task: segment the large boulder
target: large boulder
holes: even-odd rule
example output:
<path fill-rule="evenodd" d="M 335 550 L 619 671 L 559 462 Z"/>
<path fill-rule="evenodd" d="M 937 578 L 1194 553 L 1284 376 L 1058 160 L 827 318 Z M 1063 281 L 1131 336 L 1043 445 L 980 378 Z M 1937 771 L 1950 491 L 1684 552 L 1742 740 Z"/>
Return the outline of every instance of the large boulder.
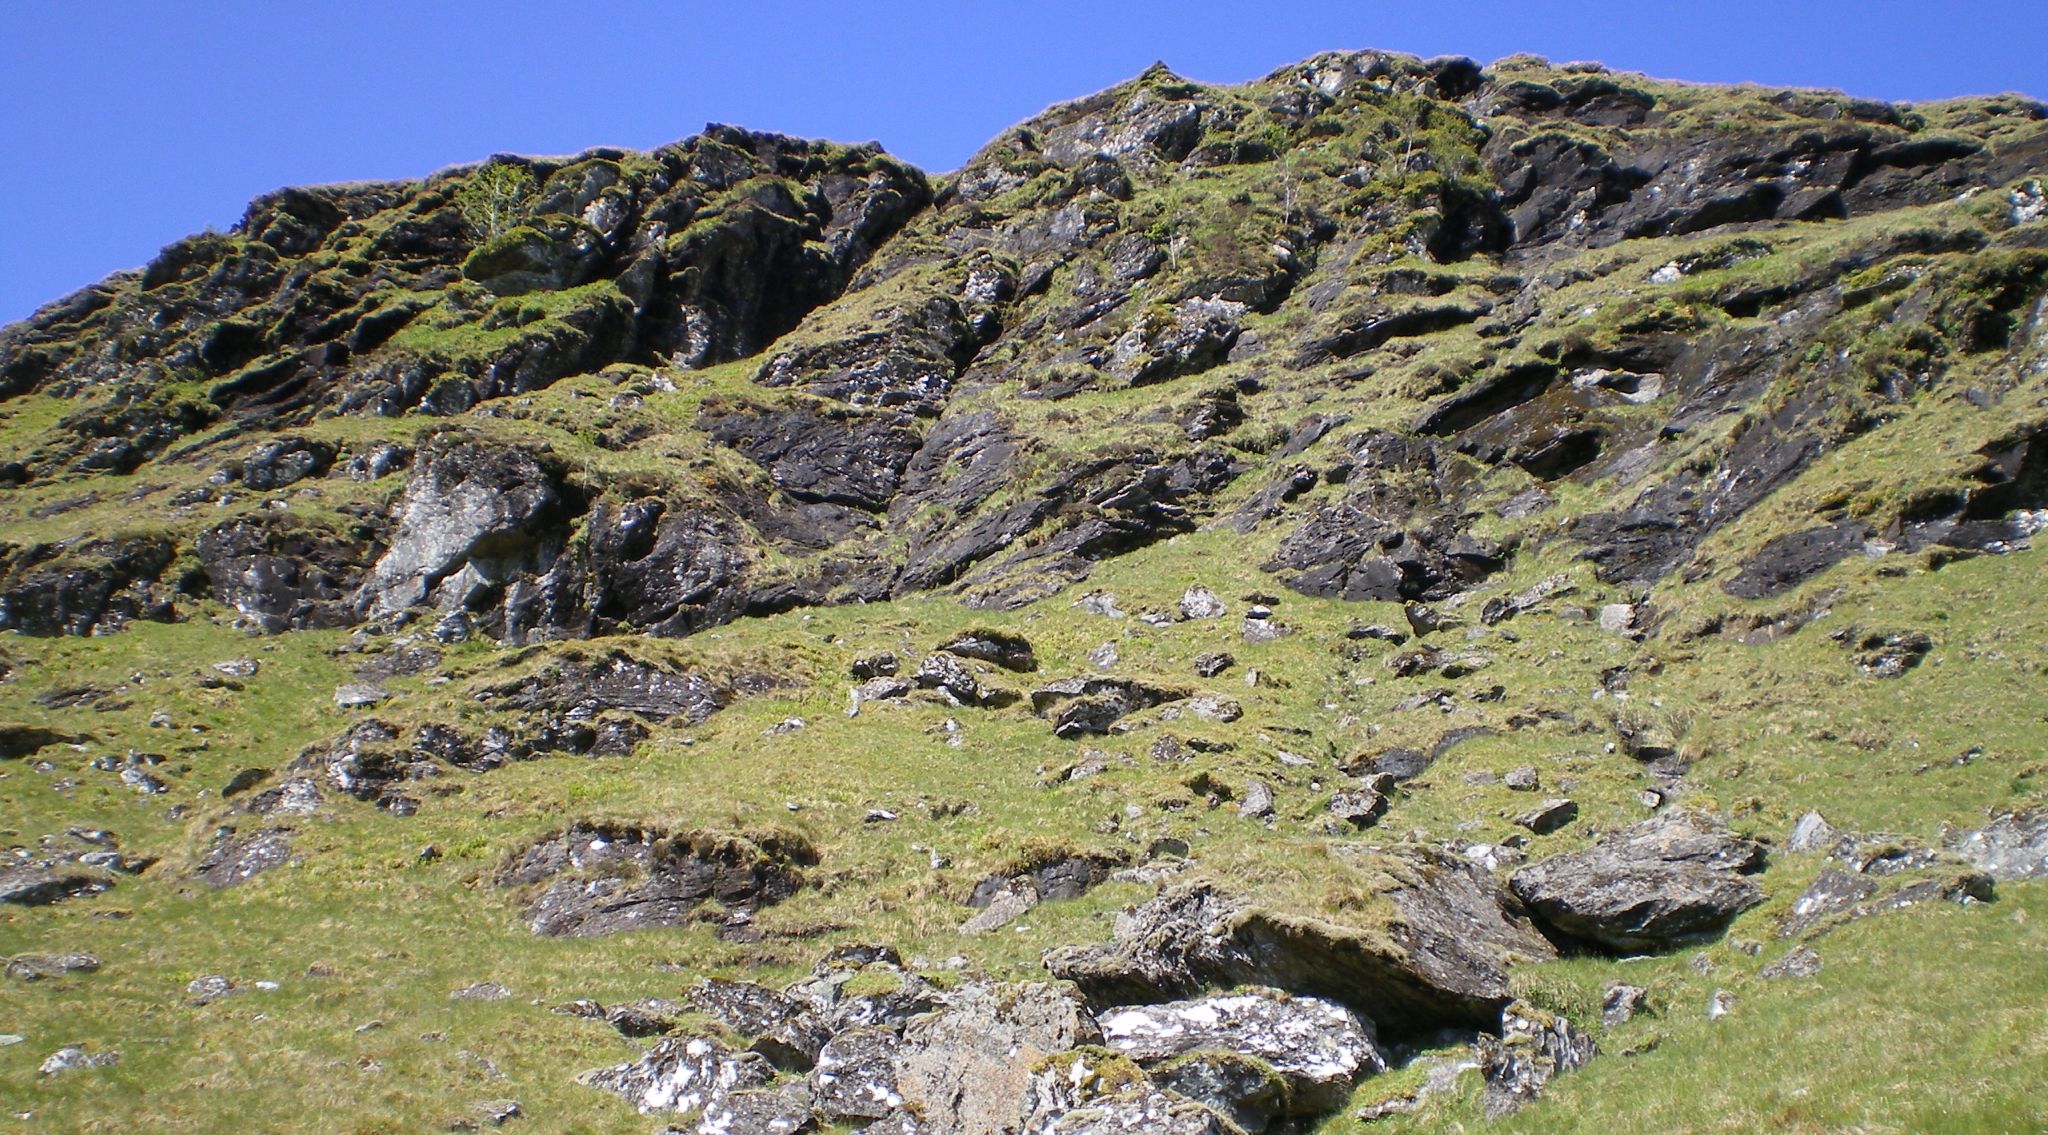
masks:
<path fill-rule="evenodd" d="M 1720 825 L 1687 813 L 1672 813 L 1617 832 L 1582 851 L 1560 855 L 1520 869 L 1511 877 L 1510 888 L 1546 926 L 1563 936 L 1613 950 L 1628 951 L 1665 949 L 1719 932 L 1737 914 L 1763 901 L 1764 893 L 1751 876 L 1765 868 L 1765 852 L 1756 842 L 1728 834 Z"/>
<path fill-rule="evenodd" d="M 1555 954 L 1488 873 L 1451 853 L 1418 845 L 1370 852 L 1339 846 L 1328 863 L 1333 881 L 1374 891 L 1367 907 L 1353 911 L 1301 911 L 1262 904 L 1253 896 L 1231 896 L 1204 882 L 1180 886 L 1119 915 L 1112 944 L 1062 948 L 1048 953 L 1046 965 L 1055 975 L 1075 982 L 1099 1007 L 1155 1002 L 1246 983 L 1338 1001 L 1394 1036 L 1407 1036 L 1451 1026 L 1492 1028 L 1510 997 L 1505 970 L 1513 962 L 1549 959 Z"/>
<path fill-rule="evenodd" d="M 1105 1044 L 1150 1070 L 1174 1061 L 1182 1087 L 1230 1085 L 1229 1069 L 1249 1059 L 1263 1064 L 1287 1089 L 1274 1100 L 1258 1085 L 1250 1094 L 1228 1086 L 1217 1096 L 1195 1097 L 1238 1118 L 1240 1125 L 1260 1127 L 1282 1114 L 1316 1115 L 1340 1106 L 1357 1078 L 1384 1070 L 1388 1064 L 1370 1024 L 1339 1004 L 1314 997 L 1294 997 L 1276 990 L 1253 990 L 1156 1005 L 1131 1006 L 1102 1014 L 1099 1019 Z M 1196 1061 L 1210 1066 L 1201 1077 L 1179 1070 Z"/>

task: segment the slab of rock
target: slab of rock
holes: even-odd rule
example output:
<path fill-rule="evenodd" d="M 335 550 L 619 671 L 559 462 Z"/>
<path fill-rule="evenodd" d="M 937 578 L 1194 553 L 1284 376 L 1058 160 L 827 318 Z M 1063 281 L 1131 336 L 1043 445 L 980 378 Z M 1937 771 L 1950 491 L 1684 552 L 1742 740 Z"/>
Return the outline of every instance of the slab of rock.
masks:
<path fill-rule="evenodd" d="M 1387 1063 L 1371 1025 L 1340 1004 L 1314 997 L 1294 997 L 1277 990 L 1252 990 L 1237 993 L 1113 1010 L 1098 1016 L 1105 1044 L 1148 1069 L 1197 1051 L 1228 1053 L 1260 1060 L 1289 1085 L 1287 1111 L 1299 1115 L 1321 1114 L 1341 1104 L 1357 1077 L 1385 1070 Z"/>
<path fill-rule="evenodd" d="M 336 688 L 334 700 L 337 707 L 344 709 L 364 708 L 378 704 L 388 699 L 392 695 L 382 687 L 368 683 L 349 683 Z"/>
<path fill-rule="evenodd" d="M 28 866 L 0 868 L 0 902 L 28 906 L 39 906 L 100 893 L 113 887 L 113 881 L 100 873 L 60 867 L 54 869 L 30 865 Z"/>
<path fill-rule="evenodd" d="M 463 606 L 473 590 L 502 583 L 550 558 L 558 538 L 553 530 L 566 521 L 569 507 L 555 474 L 530 452 L 463 439 L 435 443 L 420 455 L 397 510 L 398 526 L 388 548 L 359 590 L 356 603 L 372 615 L 389 614 L 432 599 L 444 611 Z"/>
<path fill-rule="evenodd" d="M 1040 897 L 1036 887 L 1027 880 L 1018 880 L 1007 883 L 989 898 L 982 909 L 962 923 L 960 930 L 961 934 L 976 935 L 989 933 L 1007 926 L 1023 916 L 1038 905 Z"/>
<path fill-rule="evenodd" d="M 692 1135 L 794 1135 L 821 1130 L 818 1114 L 797 1092 L 763 1089 L 746 1089 L 723 1094 L 707 1105 L 691 1131 Z"/>
<path fill-rule="evenodd" d="M 1414 846 L 1380 850 L 1338 844 L 1330 866 L 1335 878 L 1375 888 L 1385 906 L 1375 911 L 1377 926 L 1353 926 L 1335 912 L 1275 910 L 1198 883 L 1177 887 L 1118 916 L 1112 944 L 1055 949 L 1045 961 L 1054 975 L 1073 981 L 1100 1007 L 1195 995 L 1210 987 L 1252 984 L 1338 1001 L 1395 1037 L 1456 1026 L 1492 1028 L 1509 999 L 1505 967 L 1512 962 L 1549 959 L 1555 950 L 1511 905 L 1491 873 L 1444 850 Z"/>
<path fill-rule="evenodd" d="M 274 829 L 241 834 L 230 827 L 219 832 L 199 859 L 194 877 L 216 888 L 237 886 L 258 875 L 284 865 L 291 860 L 292 847 L 289 829 Z"/>
<path fill-rule="evenodd" d="M 1247 783 L 1237 814 L 1239 818 L 1261 820 L 1269 818 L 1274 814 L 1276 804 L 1274 791 L 1271 785 L 1262 779 L 1254 778 Z"/>
<path fill-rule="evenodd" d="M 654 721 L 679 719 L 688 724 L 699 724 L 732 702 L 741 691 L 728 683 L 696 671 L 675 671 L 615 649 L 601 658 L 586 661 L 572 658 L 549 663 L 524 679 L 486 690 L 489 700 L 512 709 L 541 711 L 575 717 L 590 717 L 607 710 L 623 711 Z M 773 683 L 757 682 L 763 689 Z"/>
<path fill-rule="evenodd" d="M 1750 876 L 1764 868 L 1764 850 L 1754 842 L 1730 835 L 1716 823 L 1682 813 L 1672 813 L 1616 832 L 1586 850 L 1553 857 L 1515 871 L 1510 886 L 1537 917 L 1560 934 L 1612 949 L 1629 951 L 1665 949 L 1719 932 L 1735 915 L 1763 901 L 1763 891 Z"/>
<path fill-rule="evenodd" d="M 57 954 L 21 954 L 8 959 L 4 968 L 6 977 L 28 982 L 57 978 L 76 973 L 93 973 L 100 968 L 102 962 L 94 955 L 83 951 Z"/>
<path fill-rule="evenodd" d="M 1036 671 L 1038 664 L 1033 646 L 1025 637 L 1012 633 L 985 629 L 969 631 L 955 637 L 938 647 L 940 651 L 993 664 L 1017 672 Z"/>
<path fill-rule="evenodd" d="M 1579 810 L 1575 802 L 1566 798 L 1555 798 L 1543 801 L 1538 807 L 1516 817 L 1513 822 L 1539 835 L 1553 832 L 1569 824 L 1577 818 Z"/>
<path fill-rule="evenodd" d="M 915 683 L 920 688 L 937 690 L 953 703 L 959 705 L 978 705 L 984 700 L 984 693 L 978 681 L 956 657 L 941 653 L 928 656 L 920 665 L 914 676 Z"/>
<path fill-rule="evenodd" d="M 1363 830 L 1372 826 L 1385 814 L 1389 806 L 1388 798 L 1382 793 L 1368 788 L 1340 790 L 1333 795 L 1327 808 L 1332 818 L 1357 830 Z"/>
<path fill-rule="evenodd" d="M 1211 1108 L 1177 1094 L 1163 1091 L 1126 1059 L 1103 1049 L 1083 1049 L 1051 1057 L 1031 1074 L 1029 1109 L 1022 1130 L 1035 1135 L 1232 1135 L 1240 1129 Z"/>
<path fill-rule="evenodd" d="M 766 1059 L 753 1052 L 731 1052 L 713 1038 L 665 1038 L 638 1061 L 587 1071 L 576 1078 L 581 1084 L 620 1095 L 645 1115 L 660 1112 L 690 1113 L 709 1107 L 735 1093 L 771 1084 L 775 1071 Z"/>
<path fill-rule="evenodd" d="M 1831 851 L 1843 840 L 1843 834 L 1833 827 L 1817 811 L 1809 811 L 1796 822 L 1786 844 L 1786 851 L 1796 854 Z"/>
<path fill-rule="evenodd" d="M 1186 691 L 1162 688 L 1127 679 L 1105 676 L 1089 676 L 1064 679 L 1033 690 L 1030 696 L 1034 712 L 1052 722 L 1055 735 L 1065 738 L 1107 733 L 1113 724 L 1130 713 L 1187 697 Z"/>
<path fill-rule="evenodd" d="M 1784 979 L 1801 979 L 1815 976 L 1821 971 L 1822 963 L 1819 954 L 1810 947 L 1801 946 L 1759 970 L 1759 976 L 1767 980 Z"/>
<path fill-rule="evenodd" d="M 1602 1006 L 1602 1020 L 1605 1027 L 1612 1029 L 1629 1022 L 1639 1013 L 1646 1011 L 1648 1006 L 1648 992 L 1642 987 L 1622 982 L 1614 982 L 1609 985 L 1603 997 Z"/>
<path fill-rule="evenodd" d="M 1210 652 L 1198 656 L 1194 661 L 1194 671 L 1201 678 L 1212 678 L 1233 666 L 1237 660 L 1229 652 Z"/>
<path fill-rule="evenodd" d="M 2048 878 L 2048 808 L 2001 815 L 1983 828 L 1945 833 L 1944 847 L 1997 881 L 2017 881 Z"/>

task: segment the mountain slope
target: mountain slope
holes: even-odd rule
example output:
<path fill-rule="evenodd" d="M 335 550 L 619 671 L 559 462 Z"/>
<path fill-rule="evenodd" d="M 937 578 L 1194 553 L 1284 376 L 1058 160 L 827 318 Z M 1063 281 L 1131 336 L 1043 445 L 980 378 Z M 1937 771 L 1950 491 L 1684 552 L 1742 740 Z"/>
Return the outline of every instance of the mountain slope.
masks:
<path fill-rule="evenodd" d="M 679 1112 L 687 1129 L 1101 1130 L 1417 1128 L 1515 1109 L 1504 1128 L 2028 1130 L 2041 1124 L 2037 876 L 2046 872 L 2039 732 L 2048 636 L 2034 536 L 2048 524 L 2048 114 L 2020 97 L 1890 106 L 1813 92 L 1690 86 L 1519 57 L 1490 65 L 1360 53 L 1321 56 L 1239 88 L 1194 85 L 1162 69 L 1021 123 L 941 180 L 879 152 L 718 128 L 657 152 L 500 159 L 412 184 L 288 190 L 259 199 L 232 233 L 202 235 L 0 333 L 0 606 L 0 786 L 13 853 L 0 953 L 95 956 L 98 967 L 21 984 L 0 1083 L 51 1128 L 203 1129 L 325 1112 L 362 1131 L 483 1122 L 472 1104 L 514 1097 L 534 1130 L 644 1129 L 633 1103 Z M 1251 1025 L 1162 1052 L 1124 1033 L 1157 1005 L 1246 986 Z M 765 1020 L 730 1009 L 703 974 L 792 987 Z M 1978 1023 L 1904 1079 L 1879 1058 L 1961 1018 Z M 1318 1071 L 1290 1066 L 1278 1037 L 1345 1036 Z M 43 1075 L 41 1061 L 71 1042 L 121 1063 Z M 1602 1016 L 1613 983 L 1639 988 L 1645 1012 Z M 1754 1046 L 1806 1054 L 1758 1077 Z M 692 1097 L 681 1068 L 726 1084 Z"/>

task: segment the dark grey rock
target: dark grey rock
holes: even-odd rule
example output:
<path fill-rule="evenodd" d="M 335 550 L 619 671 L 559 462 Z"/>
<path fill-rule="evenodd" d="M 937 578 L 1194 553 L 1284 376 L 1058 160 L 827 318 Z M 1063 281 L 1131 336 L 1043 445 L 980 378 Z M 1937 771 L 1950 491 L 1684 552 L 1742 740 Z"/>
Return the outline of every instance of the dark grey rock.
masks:
<path fill-rule="evenodd" d="M 285 865 L 292 856 L 291 833 L 286 829 L 270 829 L 242 834 L 229 827 L 219 831 L 200 857 L 195 874 L 197 878 L 211 886 L 222 888 L 239 885 L 258 875 Z"/>
<path fill-rule="evenodd" d="M 1545 801 L 1536 808 L 1516 817 L 1514 823 L 1540 835 L 1553 832 L 1569 824 L 1577 818 L 1579 809 L 1574 801 L 1564 798 L 1553 798 Z"/>
<path fill-rule="evenodd" d="M 1023 636 L 1006 632 L 985 629 L 969 631 L 950 639 L 939 647 L 940 651 L 993 664 L 1017 672 L 1034 672 L 1038 665 L 1032 644 Z"/>
<path fill-rule="evenodd" d="M 815 854 L 800 838 L 771 834 L 751 839 L 713 833 L 674 833 L 626 825 L 578 824 L 532 845 L 512 858 L 497 874 L 499 886 L 539 888 L 524 908 L 533 932 L 548 936 L 591 937 L 626 931 L 684 924 L 706 902 L 715 901 L 728 912 L 750 910 L 785 899 L 802 885 L 801 869 L 816 862 Z"/>
<path fill-rule="evenodd" d="M 815 1064 L 819 1050 L 831 1034 L 811 1003 L 753 983 L 706 977 L 686 992 L 691 1005 L 751 1041 L 750 1047 L 783 1071 L 806 1072 Z"/>

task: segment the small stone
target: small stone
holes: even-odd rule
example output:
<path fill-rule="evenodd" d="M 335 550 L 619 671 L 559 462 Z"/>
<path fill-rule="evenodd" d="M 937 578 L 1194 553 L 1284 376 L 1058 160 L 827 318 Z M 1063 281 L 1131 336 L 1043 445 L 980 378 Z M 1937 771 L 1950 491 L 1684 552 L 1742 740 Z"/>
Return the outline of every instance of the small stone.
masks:
<path fill-rule="evenodd" d="M 510 1098 L 480 1101 L 472 1105 L 472 1110 L 486 1123 L 494 1127 L 502 1126 L 511 1119 L 521 1117 L 523 1113 L 520 1104 Z"/>
<path fill-rule="evenodd" d="M 1194 662 L 1194 669 L 1197 675 L 1204 678 L 1212 678 L 1235 665 L 1235 658 L 1227 652 L 1211 652 L 1198 656 Z"/>
<path fill-rule="evenodd" d="M 1097 669 L 1108 670 L 1116 666 L 1120 660 L 1120 655 L 1115 642 L 1105 642 L 1088 653 L 1088 661 Z"/>
<path fill-rule="evenodd" d="M 1118 618 L 1127 617 L 1125 612 L 1118 607 L 1115 595 L 1104 592 L 1095 592 L 1083 597 L 1074 604 L 1088 614 L 1105 617 Z"/>
<path fill-rule="evenodd" d="M 763 736 L 784 736 L 798 732 L 807 727 L 805 719 L 793 717 L 783 719 L 763 731 Z"/>
<path fill-rule="evenodd" d="M 1629 635 L 1635 631 L 1637 616 L 1636 608 L 1632 604 L 1624 603 L 1602 605 L 1598 614 L 1598 624 L 1601 630 L 1607 633 L 1619 635 Z"/>
<path fill-rule="evenodd" d="M 889 809 L 877 807 L 866 810 L 863 821 L 868 824 L 873 824 L 895 822 L 899 817 L 897 813 Z"/>
<path fill-rule="evenodd" d="M 213 663 L 211 668 L 218 673 L 231 678 L 244 679 L 255 677 L 260 669 L 260 663 L 255 659 L 243 658 Z"/>
<path fill-rule="evenodd" d="M 120 1062 L 120 1053 L 115 1051 L 99 1052 L 89 1052 L 79 1046 L 66 1046 L 53 1053 L 39 1065 L 39 1073 L 45 1077 L 77 1070 L 87 1070 L 114 1066 Z"/>
<path fill-rule="evenodd" d="M 855 659 L 851 665 L 850 672 L 855 679 L 864 680 L 896 676 L 900 669 L 900 660 L 896 654 L 889 652 L 883 652 Z"/>
<path fill-rule="evenodd" d="M 368 707 L 383 702 L 391 696 L 388 691 L 379 686 L 366 683 L 351 683 L 342 685 L 335 691 L 334 700 L 338 708 L 347 709 Z"/>
<path fill-rule="evenodd" d="M 1255 777 L 1247 783 L 1243 799 L 1238 810 L 1238 817 L 1245 819 L 1268 819 L 1275 813 L 1275 792 L 1269 783 Z"/>
<path fill-rule="evenodd" d="M 189 1003 L 195 1006 L 207 1005 L 240 991 L 237 985 L 230 978 L 220 975 L 210 975 L 196 978 L 189 982 L 186 988 Z"/>
<path fill-rule="evenodd" d="M 1710 999 L 1707 1011 L 1708 1020 L 1718 1020 L 1730 1014 L 1733 1010 L 1737 1000 L 1733 994 L 1725 990 L 1716 990 Z"/>
<path fill-rule="evenodd" d="M 450 1000 L 502 1001 L 512 996 L 509 989 L 494 980 L 474 984 L 451 992 L 449 996 Z"/>
<path fill-rule="evenodd" d="M 1575 802 L 1567 798 L 1553 798 L 1546 800 L 1538 807 L 1515 818 L 1514 823 L 1539 835 L 1551 833 L 1574 821 L 1578 814 L 1578 807 Z"/>
<path fill-rule="evenodd" d="M 1841 841 L 1841 833 L 1830 825 L 1817 811 L 1809 811 L 1796 822 L 1786 845 L 1786 851 L 1793 853 L 1805 853 L 1831 850 Z"/>
<path fill-rule="evenodd" d="M 1214 592 L 1200 584 L 1186 590 L 1179 603 L 1180 614 L 1187 619 L 1203 619 L 1220 618 L 1227 614 L 1227 607 Z"/>
<path fill-rule="evenodd" d="M 1503 777 L 1502 783 L 1512 791 L 1531 792 L 1540 790 L 1540 779 L 1536 769 L 1529 766 L 1522 766 L 1511 770 Z"/>
<path fill-rule="evenodd" d="M 1247 643 L 1256 644 L 1271 642 L 1292 634 L 1292 628 L 1270 617 L 1270 610 L 1267 617 L 1254 617 L 1249 611 L 1242 622 L 1242 637 Z"/>
<path fill-rule="evenodd" d="M 1818 974 L 1822 967 L 1821 959 L 1818 953 L 1810 947 L 1801 946 L 1774 962 L 1759 970 L 1759 976 L 1768 980 L 1809 978 Z"/>
<path fill-rule="evenodd" d="M 1383 816 L 1388 808 L 1388 800 L 1382 793 L 1368 789 L 1339 790 L 1332 798 L 1328 806 L 1328 811 L 1333 818 L 1360 830 L 1369 828 Z"/>
<path fill-rule="evenodd" d="M 1627 1023 L 1637 1014 L 1647 1009 L 1647 991 L 1642 987 L 1617 981 L 1609 986 L 1603 998 L 1602 1007 L 1603 1024 L 1610 1029 Z"/>
<path fill-rule="evenodd" d="M 1226 723 L 1238 720 L 1243 716 L 1243 708 L 1236 700 L 1210 695 L 1202 695 L 1191 699 L 1187 702 L 1189 711 L 1199 718 Z"/>

